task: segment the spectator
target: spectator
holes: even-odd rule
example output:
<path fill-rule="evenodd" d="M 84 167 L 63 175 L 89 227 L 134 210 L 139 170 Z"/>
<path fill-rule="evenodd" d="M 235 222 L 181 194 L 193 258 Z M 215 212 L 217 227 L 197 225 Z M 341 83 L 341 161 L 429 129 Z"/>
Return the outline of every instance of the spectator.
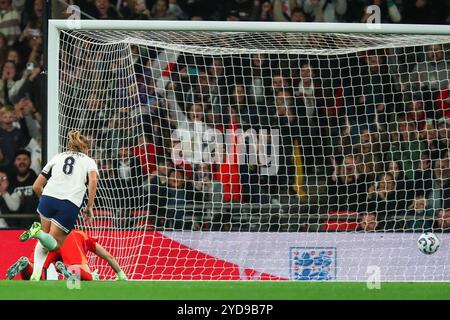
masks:
<path fill-rule="evenodd" d="M 137 186 L 142 178 L 141 170 L 141 166 L 137 157 L 132 156 L 132 147 L 128 146 L 128 142 L 126 141 L 120 145 L 118 152 L 118 158 L 113 157 L 113 162 L 112 164 L 114 169 L 117 170 L 117 177 L 126 182 L 131 186 Z"/>
<path fill-rule="evenodd" d="M 18 213 L 31 214 L 36 212 L 39 201 L 39 199 L 34 192 L 32 187 L 37 177 L 36 173 L 31 168 L 31 154 L 28 150 L 21 149 L 16 152 L 15 159 L 13 163 L 13 170 L 10 175 L 10 187 L 13 193 L 20 195 L 21 199 L 20 206 L 17 211 Z M 23 221 L 22 227 L 24 228 L 29 225 L 29 221 Z"/>
<path fill-rule="evenodd" d="M 36 141 L 40 139 L 41 135 L 41 129 L 39 121 L 35 117 L 36 110 L 35 110 L 32 102 L 28 96 L 22 98 L 14 105 L 16 118 L 19 122 L 22 130 L 27 132 L 27 136 L 35 139 Z M 25 124 L 25 128 L 22 128 L 23 124 Z"/>
<path fill-rule="evenodd" d="M 230 11 L 227 15 L 225 19 L 225 21 L 240 21 L 240 19 L 238 15 L 238 12 L 236 11 Z"/>
<path fill-rule="evenodd" d="M 214 182 L 213 182 L 211 169 L 209 164 L 205 163 L 200 163 L 195 166 L 194 171 L 194 182 L 195 200 L 202 203 L 207 203 L 213 201 L 213 196 L 214 192 L 213 187 Z"/>
<path fill-rule="evenodd" d="M 0 0 L 0 32 L 6 36 L 8 40 L 8 45 L 13 45 L 18 39 L 21 33 L 20 24 L 20 15 L 17 10 L 13 8 L 11 0 Z"/>
<path fill-rule="evenodd" d="M 134 7 L 136 0 L 113 0 L 112 4 L 111 4 L 119 15 L 120 19 L 127 20 L 132 18 Z"/>
<path fill-rule="evenodd" d="M 148 178 L 151 173 L 155 171 L 156 167 L 156 157 L 158 153 L 158 148 L 153 142 L 153 140 L 151 136 L 147 134 L 142 134 L 139 138 L 138 144 L 134 147 L 133 154 L 137 159 L 136 164 L 140 163 L 142 169 L 142 175 Z"/>
<path fill-rule="evenodd" d="M 377 187 L 374 189 L 369 188 L 368 197 L 367 211 L 376 214 L 378 223 L 380 228 L 387 231 L 395 230 L 398 217 L 404 217 L 406 207 L 406 203 L 403 192 L 399 191 L 396 187 L 394 177 L 389 173 L 383 173 L 379 178 Z"/>
<path fill-rule="evenodd" d="M 287 89 L 291 88 L 291 84 L 289 80 L 287 78 L 282 72 L 276 70 L 272 70 L 272 80 L 271 87 L 272 93 L 275 97 L 279 92 L 285 91 L 283 90 Z"/>
<path fill-rule="evenodd" d="M 41 60 L 43 56 L 43 38 L 42 34 L 38 33 L 38 34 L 32 36 L 26 39 L 23 44 L 23 45 L 27 46 L 22 50 L 26 52 L 28 57 L 26 61 L 27 61 L 27 68 L 29 68 L 29 70 L 33 70 L 35 68 L 40 68 L 40 66 L 42 66 Z M 30 67 L 30 64 L 32 64 L 32 67 Z"/>
<path fill-rule="evenodd" d="M 291 90 L 284 90 L 276 92 L 276 98 L 275 105 L 276 111 L 274 115 L 271 119 L 271 125 L 272 145 L 277 146 L 277 142 L 273 140 L 279 135 L 278 149 L 279 147 L 278 156 L 279 157 L 277 174 L 270 176 L 271 185 L 272 187 L 271 194 L 276 195 L 291 194 L 294 182 L 295 170 L 295 165 L 293 157 L 293 150 L 294 140 L 300 137 L 298 120 L 294 110 L 294 102 Z"/>
<path fill-rule="evenodd" d="M 359 172 L 364 173 L 367 182 L 371 182 L 375 181 L 377 174 L 382 171 L 383 167 L 383 160 L 384 153 L 382 148 L 382 144 L 380 143 L 378 133 L 370 132 L 367 128 L 362 130 L 361 136 L 359 144 L 355 146 L 355 153 L 357 154 L 358 160 Z"/>
<path fill-rule="evenodd" d="M 425 127 L 427 118 L 431 119 L 435 119 L 434 110 L 430 110 L 427 115 L 425 111 L 424 105 L 425 105 L 423 101 L 419 99 L 414 99 L 409 103 L 408 102 L 407 107 L 406 111 L 407 115 L 407 120 L 411 122 L 415 122 L 416 126 L 419 131 L 422 131 Z"/>
<path fill-rule="evenodd" d="M 435 159 L 440 156 L 439 155 L 440 152 L 439 147 L 438 130 L 435 128 L 434 121 L 430 119 L 426 121 L 426 123 L 425 127 L 419 134 L 420 139 L 423 143 L 425 147 L 425 149 L 429 151 L 430 155 L 430 159 Z"/>
<path fill-rule="evenodd" d="M 362 62 L 363 67 L 352 70 L 351 81 L 350 88 L 345 83 L 346 90 L 345 94 L 347 107 L 347 116 L 350 123 L 352 136 L 356 139 L 362 128 L 369 126 L 370 131 L 377 131 L 379 130 L 386 131 L 388 122 L 390 121 L 389 116 L 395 111 L 394 98 L 395 90 L 394 85 L 395 81 L 389 73 L 381 52 L 368 52 L 366 56 L 362 58 Z"/>
<path fill-rule="evenodd" d="M 449 85 L 445 85 L 439 92 L 436 101 L 436 110 L 438 117 L 436 118 L 447 117 L 445 118 L 450 118 L 450 94 Z"/>
<path fill-rule="evenodd" d="M 407 232 L 409 231 L 416 232 L 432 232 L 432 229 L 435 215 L 433 210 L 429 208 L 427 210 L 426 206 L 427 200 L 422 192 L 418 191 L 412 201 L 408 208 L 406 215 L 406 220 L 403 222 L 399 222 L 396 229 L 401 229 Z"/>
<path fill-rule="evenodd" d="M 378 226 L 378 221 L 377 223 L 376 215 L 373 213 L 363 213 L 358 216 L 358 224 L 357 231 L 370 232 L 376 231 Z"/>
<path fill-rule="evenodd" d="M 41 172 L 42 166 L 42 138 L 40 135 L 37 140 L 33 138 L 31 138 L 25 149 L 31 153 L 31 168 L 38 176 Z"/>
<path fill-rule="evenodd" d="M 194 176 L 193 180 L 194 202 L 197 206 L 194 212 L 202 217 L 206 215 L 210 215 L 214 211 L 220 210 L 221 205 L 222 203 L 223 193 L 221 184 L 214 180 L 213 181 L 213 177 L 210 165 L 206 163 L 202 163 L 196 165 L 194 169 Z M 194 230 L 200 230 L 202 227 L 200 221 L 196 221 L 193 226 Z M 204 206 L 206 204 L 212 204 L 212 208 Z M 199 209 L 198 205 L 200 205 L 202 209 Z"/>
<path fill-rule="evenodd" d="M 14 108 L 10 106 L 0 108 L 0 148 L 4 153 L 4 155 L 9 162 L 12 163 L 15 161 L 15 155 L 18 150 L 26 146 L 28 142 L 29 138 L 26 134 L 23 129 L 20 129 L 14 126 L 14 122 L 16 121 L 15 112 Z"/>
<path fill-rule="evenodd" d="M 270 88 L 271 84 L 269 62 L 269 56 L 264 53 L 251 54 L 249 61 L 250 65 L 249 66 L 243 65 L 244 83 L 247 89 L 248 100 L 252 105 L 255 104 L 258 109 L 258 113 L 264 114 L 263 110 L 267 109 L 267 103 L 266 88 Z"/>
<path fill-rule="evenodd" d="M 150 211 L 157 216 L 157 226 L 160 227 L 164 226 L 166 221 L 165 216 L 165 211 L 163 212 L 164 209 L 159 207 L 160 201 L 159 196 L 163 190 L 167 190 L 168 176 L 169 172 L 173 166 L 172 165 L 169 160 L 168 160 L 163 157 L 159 157 L 157 161 L 157 168 L 151 175 L 149 180 L 150 190 Z"/>
<path fill-rule="evenodd" d="M 103 128 L 107 127 L 109 120 L 109 116 L 108 111 L 106 105 L 105 107 L 106 102 L 104 97 L 105 93 L 100 91 L 92 91 L 83 102 L 85 103 L 84 107 L 86 111 L 83 115 L 83 117 L 77 116 L 77 120 L 81 122 L 81 127 L 86 128 L 90 126 L 93 128 Z"/>
<path fill-rule="evenodd" d="M 416 192 L 420 192 L 425 195 L 429 195 L 432 188 L 433 180 L 433 173 L 432 162 L 430 158 L 430 153 L 426 150 L 421 154 L 421 158 L 419 163 L 415 170 L 414 175 L 414 189 Z"/>
<path fill-rule="evenodd" d="M 345 14 L 347 10 L 347 0 L 305 0 L 303 9 L 305 13 L 311 16 L 314 22 L 339 22 Z"/>
<path fill-rule="evenodd" d="M 15 63 L 11 61 L 6 61 L 2 69 L 2 76 L 0 86 L 0 102 L 2 105 L 11 104 L 11 98 L 17 94 L 22 83 L 16 85 L 17 81 L 17 68 Z"/>
<path fill-rule="evenodd" d="M 335 172 L 327 179 L 327 187 L 329 198 L 329 205 L 328 212 L 335 211 L 358 212 L 358 213 L 365 212 L 366 206 L 365 207 L 367 187 L 364 175 L 357 171 L 356 163 L 353 155 L 348 155 L 343 158 L 342 163 L 336 165 Z"/>
<path fill-rule="evenodd" d="M 14 47 L 8 47 L 6 53 L 6 57 L 5 61 L 11 61 L 15 63 L 16 67 L 16 73 L 20 74 L 24 68 L 22 54 L 21 56 L 20 50 Z"/>
<path fill-rule="evenodd" d="M 298 101 L 298 105 L 304 106 L 305 110 L 303 113 L 305 114 L 306 118 L 303 125 L 313 128 L 317 127 L 317 116 L 316 95 L 316 91 L 319 87 L 315 74 L 309 62 L 303 62 L 300 66 L 300 77 L 298 85 L 295 89 L 294 94 Z M 287 85 L 287 81 L 284 85 L 286 87 Z M 310 135 L 318 135 L 310 133 Z"/>
<path fill-rule="evenodd" d="M 303 10 L 298 7 L 296 7 L 291 10 L 290 21 L 293 22 L 307 22 L 307 18 L 306 15 Z"/>
<path fill-rule="evenodd" d="M 156 93 L 154 82 L 154 78 L 148 77 L 145 81 L 145 85 L 140 91 L 140 96 L 139 94 L 141 105 L 142 103 L 141 107 L 146 109 L 147 110 L 143 110 L 143 113 L 150 116 L 157 115 L 158 115 L 158 97 Z"/>
<path fill-rule="evenodd" d="M 156 0 L 155 4 L 153 6 L 151 11 L 152 19 L 159 20 L 175 20 L 177 19 L 175 15 L 169 11 L 169 0 Z"/>
<path fill-rule="evenodd" d="M 420 160 L 420 157 L 423 150 L 425 150 L 425 143 L 419 139 L 418 131 L 415 126 L 415 123 L 404 120 L 404 118 L 399 117 L 398 129 L 400 136 L 399 150 L 394 151 L 392 155 L 393 160 L 401 162 L 406 178 L 412 180 L 414 174 L 414 170 L 417 166 L 417 164 Z"/>
<path fill-rule="evenodd" d="M 450 230 L 450 199 L 446 198 L 444 202 L 443 209 L 439 210 L 436 221 L 436 231 L 449 232 Z"/>
<path fill-rule="evenodd" d="M 10 193 L 10 186 L 8 176 L 5 171 L 0 171 L 0 214 L 15 213 L 19 208 L 21 200 L 19 193 Z M 0 220 L 0 228 L 12 227 L 15 228 L 21 228 L 24 224 L 22 219 L 8 219 L 7 218 L 8 222 L 4 221 L 6 220 L 2 218 Z"/>
<path fill-rule="evenodd" d="M 226 133 L 224 139 L 224 143 L 227 147 L 226 152 L 222 153 L 222 158 L 218 164 L 214 174 L 214 180 L 219 181 L 222 185 L 224 195 L 222 200 L 225 202 L 242 202 L 242 189 L 239 164 L 238 160 L 239 154 L 239 142 L 237 134 L 238 130 L 242 129 L 238 112 L 235 107 L 230 107 L 230 121 L 226 127 Z"/>
<path fill-rule="evenodd" d="M 391 161 L 384 162 L 385 166 L 383 171 L 391 174 L 393 177 L 398 195 L 401 195 L 397 198 L 400 198 L 410 200 L 411 196 L 409 192 L 413 191 L 413 180 L 409 180 L 405 175 L 402 164 L 400 161 L 389 160 Z"/>
<path fill-rule="evenodd" d="M 443 46 L 442 44 L 436 44 L 434 45 L 429 45 L 424 48 L 425 52 L 425 61 L 421 62 L 416 65 L 411 73 L 411 78 L 410 80 L 413 91 L 421 91 L 423 96 L 422 99 L 425 101 L 435 101 L 440 90 L 449 84 L 450 74 L 450 69 L 444 55 Z M 430 109 L 434 106 L 433 102 Z"/>
<path fill-rule="evenodd" d="M 231 95 L 230 99 L 231 105 L 235 106 L 240 116 L 241 120 L 240 120 L 243 126 L 244 130 L 250 127 L 258 124 L 259 118 L 257 112 L 257 108 L 249 103 L 248 95 L 246 95 L 246 90 L 244 84 L 236 83 L 231 89 Z"/>
<path fill-rule="evenodd" d="M 32 13 L 24 19 L 25 27 L 22 32 L 19 41 L 21 42 L 30 38 L 40 35 L 43 29 L 42 18 L 42 0 L 34 0 Z"/>
<path fill-rule="evenodd" d="M 135 0 L 134 2 L 134 6 L 131 11 L 131 15 L 129 18 L 132 20 L 147 20 L 151 19 L 151 14 L 148 8 L 145 0 Z"/>
<path fill-rule="evenodd" d="M 104 20 L 110 20 L 119 19 L 120 15 L 116 9 L 116 8 L 110 5 L 110 1 L 108 0 L 95 0 L 95 7 L 93 8 L 93 12 L 91 12 L 91 14 L 95 19 Z"/>
<path fill-rule="evenodd" d="M 164 188 L 160 186 L 158 196 L 159 194 L 158 203 L 158 217 L 165 217 L 165 228 L 173 228 L 177 230 L 183 229 L 185 221 L 184 217 L 189 210 L 185 206 L 192 203 L 193 195 L 191 186 L 185 179 L 184 173 L 180 170 L 172 169 L 168 171 L 167 180 L 167 186 Z"/>
<path fill-rule="evenodd" d="M 437 212 L 442 209 L 444 204 L 444 200 L 450 197 L 450 168 L 448 155 L 447 153 L 447 158 L 443 157 L 442 159 L 435 159 L 434 163 L 432 188 L 426 196 L 428 200 L 427 205 L 428 208 L 431 208 Z"/>
<path fill-rule="evenodd" d="M 204 114 L 204 108 L 203 104 L 199 102 L 192 105 L 187 115 L 187 121 L 179 123 L 178 128 L 172 133 L 172 139 L 180 140 L 183 154 L 182 161 L 193 165 L 203 161 L 202 153 L 204 148 L 205 141 L 205 137 L 211 130 L 204 122 L 205 117 Z M 174 163 L 177 165 L 180 163 Z"/>
<path fill-rule="evenodd" d="M 292 14 L 296 7 L 297 8 L 302 8 L 304 1 L 305 0 L 272 0 L 273 12 L 274 17 L 274 21 L 284 22 L 289 21 L 291 21 Z"/>
<path fill-rule="evenodd" d="M 259 0 L 257 5 L 254 0 L 231 0 L 224 3 L 223 11 L 227 14 L 233 12 L 240 21 L 246 21 L 255 20 L 255 17 L 259 8 Z"/>
<path fill-rule="evenodd" d="M 438 120 L 438 127 L 437 131 L 438 139 L 438 149 L 441 153 L 446 151 L 446 150 L 450 149 L 450 119 L 448 118 L 442 118 Z"/>
<path fill-rule="evenodd" d="M 262 3 L 261 4 L 259 16 L 259 21 L 274 21 L 274 10 L 272 5 L 271 0 L 264 0 L 260 2 Z"/>
<path fill-rule="evenodd" d="M 183 20 L 187 20 L 189 17 L 183 10 L 180 6 L 178 2 L 178 0 L 169 0 L 169 7 L 168 12 L 176 17 L 176 19 Z"/>
<path fill-rule="evenodd" d="M 95 198 L 95 208 L 102 210 L 110 210 L 115 213 L 120 214 L 120 210 L 124 207 L 124 203 L 125 189 L 122 184 L 121 181 L 117 175 L 119 173 L 114 168 L 111 160 L 103 160 L 98 163 L 99 173 L 98 186 L 98 190 L 102 190 L 102 194 L 103 196 Z"/>
<path fill-rule="evenodd" d="M 209 84 L 209 93 L 211 94 L 211 98 L 208 102 L 212 104 L 215 111 L 222 113 L 227 113 L 225 106 L 228 102 L 226 98 L 227 94 L 227 88 L 232 85 L 231 80 L 229 66 L 233 63 L 227 58 L 223 58 L 215 57 L 211 59 L 207 72 L 208 75 L 207 80 Z"/>
<path fill-rule="evenodd" d="M 330 155 L 329 148 L 324 149 L 320 138 L 319 117 L 319 108 L 321 112 L 323 107 L 318 105 L 324 103 L 319 97 L 321 94 L 320 90 L 321 86 L 314 70 L 309 62 L 302 62 L 300 65 L 300 77 L 294 91 L 296 110 L 300 127 L 300 136 L 306 171 L 306 175 L 316 175 L 324 172 L 324 156 Z"/>

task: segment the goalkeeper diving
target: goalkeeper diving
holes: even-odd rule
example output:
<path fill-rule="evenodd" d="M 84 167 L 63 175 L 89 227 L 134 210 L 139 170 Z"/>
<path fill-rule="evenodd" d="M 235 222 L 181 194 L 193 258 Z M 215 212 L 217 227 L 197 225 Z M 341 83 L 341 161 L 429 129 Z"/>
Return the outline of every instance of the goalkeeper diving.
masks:
<path fill-rule="evenodd" d="M 62 274 L 65 279 L 76 279 L 86 281 L 98 280 L 98 276 L 96 272 L 92 272 L 88 264 L 87 253 L 91 252 L 95 254 L 100 258 L 106 261 L 116 274 L 118 280 L 128 280 L 126 276 L 119 266 L 115 258 L 93 238 L 84 232 L 77 230 L 72 230 L 66 239 L 62 247 L 58 250 L 49 253 L 43 265 L 44 275 L 51 263 L 55 264 L 55 268 Z M 28 258 L 23 256 L 7 270 L 6 278 L 10 280 L 14 278 L 20 273 L 23 280 L 29 280 L 33 272 L 33 257 Z"/>

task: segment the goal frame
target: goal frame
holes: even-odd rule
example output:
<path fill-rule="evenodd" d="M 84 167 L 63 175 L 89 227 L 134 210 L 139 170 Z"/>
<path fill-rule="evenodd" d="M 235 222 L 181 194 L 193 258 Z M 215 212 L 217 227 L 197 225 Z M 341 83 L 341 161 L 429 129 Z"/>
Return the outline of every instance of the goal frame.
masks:
<path fill-rule="evenodd" d="M 324 23 L 260 22 L 198 21 L 173 21 L 169 20 L 163 21 L 152 20 L 148 21 L 141 20 L 137 21 L 107 20 L 68 20 L 54 19 L 48 21 L 48 59 L 47 92 L 48 99 L 47 104 L 47 130 L 46 134 L 47 144 L 46 156 L 48 160 L 59 152 L 58 130 L 59 116 L 59 96 L 58 92 L 59 82 L 58 72 L 59 68 L 59 58 L 60 36 L 59 31 L 64 30 L 123 30 L 146 31 L 199 31 L 222 32 L 303 32 L 325 33 L 330 32 L 339 33 L 403 34 L 428 35 L 450 35 L 450 25 L 389 24 L 341 23 Z"/>
<path fill-rule="evenodd" d="M 90 30 L 119 31 L 150 31 L 217 32 L 231 32 L 236 33 L 265 32 L 288 33 L 333 33 L 370 34 L 437 35 L 450 36 L 450 26 L 438 25 L 378 24 L 324 23 L 258 22 L 193 21 L 149 21 L 93 20 L 48 20 L 48 42 L 47 95 L 48 99 L 46 120 L 47 130 L 45 138 L 47 142 L 46 157 L 50 159 L 61 150 L 59 132 L 59 107 L 60 103 L 59 96 L 59 71 L 60 31 L 69 30 L 86 31 Z M 132 268 L 132 274 L 135 276 L 137 265 Z M 141 242 L 144 243 L 144 237 Z"/>

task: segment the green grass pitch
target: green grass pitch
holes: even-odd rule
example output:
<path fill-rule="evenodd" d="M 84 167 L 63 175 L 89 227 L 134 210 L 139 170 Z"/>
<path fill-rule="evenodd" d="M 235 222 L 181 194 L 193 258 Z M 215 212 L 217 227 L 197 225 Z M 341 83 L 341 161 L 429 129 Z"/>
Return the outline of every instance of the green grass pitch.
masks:
<path fill-rule="evenodd" d="M 81 282 L 79 289 L 69 289 L 66 281 L 43 281 L 39 282 L 17 281 L 0 281 L 0 299 L 14 300 L 21 299 L 31 300 L 35 299 L 44 300 L 59 299 L 75 300 L 79 299 L 100 300 L 118 299 L 123 300 L 129 299 L 134 300 L 228 300 L 300 300 L 305 299 L 316 300 L 320 299 L 329 300 L 339 299 L 362 300 L 421 299 L 446 300 L 450 299 L 450 283 L 442 282 L 431 283 L 427 282 L 391 282 L 381 283 L 381 289 L 368 289 L 366 283 L 358 282 L 268 282 L 191 281 L 133 281 L 125 282 L 111 281 Z"/>

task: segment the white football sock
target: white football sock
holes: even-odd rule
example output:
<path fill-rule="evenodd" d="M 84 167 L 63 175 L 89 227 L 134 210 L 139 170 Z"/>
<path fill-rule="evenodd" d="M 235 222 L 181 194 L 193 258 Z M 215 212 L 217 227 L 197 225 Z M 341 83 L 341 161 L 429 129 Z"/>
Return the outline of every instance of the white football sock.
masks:
<path fill-rule="evenodd" d="M 42 269 L 46 259 L 49 251 L 38 241 L 35 248 L 34 253 L 34 258 L 33 271 L 32 278 L 40 277 L 42 273 Z"/>

